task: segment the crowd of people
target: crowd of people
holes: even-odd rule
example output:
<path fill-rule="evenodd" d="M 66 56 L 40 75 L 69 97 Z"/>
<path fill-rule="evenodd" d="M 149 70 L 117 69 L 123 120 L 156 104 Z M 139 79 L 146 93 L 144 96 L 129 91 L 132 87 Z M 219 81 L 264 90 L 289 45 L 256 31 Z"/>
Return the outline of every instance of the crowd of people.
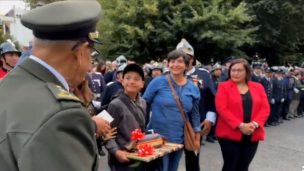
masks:
<path fill-rule="evenodd" d="M 186 171 L 200 171 L 200 147 L 206 141 L 212 143 L 219 141 L 224 163 L 221 171 L 248 171 L 249 166 L 255 155 L 259 142 L 265 139 L 265 127 L 276 126 L 286 121 L 304 116 L 304 66 L 285 67 L 281 66 L 269 67 L 266 63 L 254 62 L 251 66 L 245 58 L 230 57 L 220 63 L 204 66 L 196 59 L 193 47 L 186 39 L 182 39 L 163 61 L 152 61 L 142 65 L 128 59 L 122 54 L 113 61 L 102 61 L 93 47 L 98 41 L 95 32 L 95 27 L 100 15 L 100 6 L 95 2 L 66 1 L 43 6 L 22 17 L 22 23 L 33 31 L 35 37 L 29 51 L 21 53 L 9 42 L 1 43 L 0 93 L 2 97 L 0 103 L 0 170 L 85 170 L 93 170 L 98 168 L 98 153 L 104 155 L 103 146 L 108 152 L 108 164 L 112 171 L 144 170 L 155 171 L 177 171 L 183 152 L 185 156 Z M 137 167 L 129 167 L 135 163 L 128 158 L 128 151 L 126 147 L 131 140 L 131 134 L 135 129 L 148 130 L 152 129 L 164 137 L 167 141 L 180 144 L 184 144 L 184 135 L 185 119 L 189 121 L 195 134 L 194 143 L 196 150 L 183 149 L 171 153 L 148 164 L 142 164 Z M 91 15 L 77 13 L 79 18 L 67 18 L 61 28 L 57 24 L 60 17 L 55 13 L 49 13 L 51 17 L 42 19 L 38 17 L 44 12 L 64 9 L 73 16 L 79 7 L 90 11 Z M 103 110 L 107 110 L 114 120 L 111 123 L 97 116 Z"/>

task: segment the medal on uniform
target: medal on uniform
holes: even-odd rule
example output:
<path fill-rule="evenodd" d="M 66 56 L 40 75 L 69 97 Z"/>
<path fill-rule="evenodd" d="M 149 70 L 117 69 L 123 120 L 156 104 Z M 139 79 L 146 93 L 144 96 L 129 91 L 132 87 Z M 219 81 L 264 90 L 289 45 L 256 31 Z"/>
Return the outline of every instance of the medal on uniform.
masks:
<path fill-rule="evenodd" d="M 191 75 L 191 78 L 195 86 L 198 86 L 198 81 L 197 77 L 199 76 L 195 75 Z"/>

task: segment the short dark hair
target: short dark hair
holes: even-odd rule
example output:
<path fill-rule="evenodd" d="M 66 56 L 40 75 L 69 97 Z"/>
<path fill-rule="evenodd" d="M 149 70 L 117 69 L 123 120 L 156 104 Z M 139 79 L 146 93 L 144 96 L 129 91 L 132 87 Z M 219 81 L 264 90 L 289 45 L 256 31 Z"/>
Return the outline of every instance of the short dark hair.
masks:
<path fill-rule="evenodd" d="M 230 80 L 231 76 L 231 69 L 235 64 L 239 64 L 239 63 L 243 64 L 244 67 L 246 72 L 246 76 L 245 78 L 246 84 L 251 78 L 251 68 L 248 61 L 246 59 L 242 58 L 237 58 L 239 59 L 235 59 L 231 61 L 231 65 L 229 66 L 228 73 L 228 77 Z"/>
<path fill-rule="evenodd" d="M 174 60 L 180 57 L 182 57 L 184 61 L 184 62 L 186 65 L 186 67 L 188 67 L 190 63 L 190 59 L 191 59 L 189 55 L 188 55 L 184 52 L 182 50 L 176 49 L 178 50 L 174 50 L 169 53 L 167 57 L 167 60 L 169 64 L 170 60 Z"/>
<path fill-rule="evenodd" d="M 145 80 L 144 76 L 144 72 L 142 68 L 143 67 L 138 66 L 140 65 L 134 64 L 131 64 L 127 65 L 123 71 L 123 79 L 126 73 L 127 74 L 129 72 L 135 72 L 139 74 L 143 82 Z"/>

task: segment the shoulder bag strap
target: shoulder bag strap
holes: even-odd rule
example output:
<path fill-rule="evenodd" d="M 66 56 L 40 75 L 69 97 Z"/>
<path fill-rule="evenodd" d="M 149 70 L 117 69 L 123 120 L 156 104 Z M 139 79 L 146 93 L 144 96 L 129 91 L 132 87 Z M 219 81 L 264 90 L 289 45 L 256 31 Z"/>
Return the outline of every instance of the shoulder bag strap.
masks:
<path fill-rule="evenodd" d="M 142 130 L 143 132 L 145 129 L 145 113 L 141 106 L 138 105 L 134 102 L 130 102 L 133 103 L 134 106 L 140 110 L 141 113 L 142 111 L 143 118 L 140 118 L 140 113 L 137 112 L 139 111 L 136 111 L 132 108 L 130 104 L 123 99 L 118 97 L 118 101 L 119 99 L 124 105 L 125 103 L 125 105 L 133 115 L 136 120 L 140 126 L 140 127 Z M 142 122 L 143 120 L 143 124 Z"/>
<path fill-rule="evenodd" d="M 179 98 L 177 95 L 172 83 L 171 79 L 169 75 L 166 76 L 166 77 L 170 87 L 173 95 L 177 104 L 178 107 L 180 111 L 185 122 L 187 121 L 187 116 L 183 108 Z"/>

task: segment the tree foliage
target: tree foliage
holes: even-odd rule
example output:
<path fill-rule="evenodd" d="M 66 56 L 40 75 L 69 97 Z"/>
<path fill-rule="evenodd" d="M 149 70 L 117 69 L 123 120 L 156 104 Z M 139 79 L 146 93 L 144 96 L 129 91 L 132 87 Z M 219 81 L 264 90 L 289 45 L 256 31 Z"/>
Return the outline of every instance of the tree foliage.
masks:
<path fill-rule="evenodd" d="M 253 21 L 254 17 L 249 15 L 246 3 L 241 3 L 235 7 L 230 3 L 223 0 L 185 0 L 181 1 L 173 0 L 157 0 L 153 1 L 147 0 L 131 0 L 127 1 L 121 0 L 115 0 L 111 1 L 101 0 L 100 1 L 104 9 L 104 17 L 101 23 L 100 28 L 104 42 L 102 50 L 106 56 L 114 57 L 123 54 L 136 60 L 144 60 L 161 58 L 165 56 L 170 50 L 174 49 L 177 44 L 182 38 L 186 38 L 196 48 L 196 57 L 212 57 L 215 55 L 231 55 L 231 53 L 240 53 L 240 47 L 245 44 L 251 44 L 255 43 L 255 37 L 254 32 L 258 29 L 248 24 Z"/>
<path fill-rule="evenodd" d="M 302 35 L 304 34 L 304 20 L 303 16 L 304 10 L 304 0 L 246 0 L 253 12 L 256 17 L 254 24 L 259 25 L 260 27 L 257 33 L 257 40 L 258 42 L 255 49 L 263 56 L 268 58 L 270 60 L 268 61 L 285 63 L 290 62 L 299 61 L 301 58 L 304 59 L 303 53 L 304 49 L 303 46 L 304 40 Z"/>
<path fill-rule="evenodd" d="M 3 34 L 3 30 L 1 29 L 0 29 L 0 44 L 6 41 L 6 40 L 11 39 L 11 36 L 7 34 Z"/>
<path fill-rule="evenodd" d="M 123 54 L 138 61 L 146 61 L 152 59 L 164 58 L 169 51 L 175 48 L 176 44 L 184 37 L 194 46 L 196 55 L 202 62 L 209 62 L 210 58 L 220 59 L 230 55 L 243 55 L 252 56 L 257 53 L 264 58 L 266 57 L 270 63 L 278 63 L 297 62 L 304 59 L 304 40 L 302 35 L 304 34 L 304 0 L 152 0 L 97 0 L 102 4 L 104 16 L 98 26 L 104 44 L 100 49 L 106 58 L 114 58 L 119 55 Z M 27 0 L 33 8 L 38 2 L 48 3 L 59 0 Z"/>

